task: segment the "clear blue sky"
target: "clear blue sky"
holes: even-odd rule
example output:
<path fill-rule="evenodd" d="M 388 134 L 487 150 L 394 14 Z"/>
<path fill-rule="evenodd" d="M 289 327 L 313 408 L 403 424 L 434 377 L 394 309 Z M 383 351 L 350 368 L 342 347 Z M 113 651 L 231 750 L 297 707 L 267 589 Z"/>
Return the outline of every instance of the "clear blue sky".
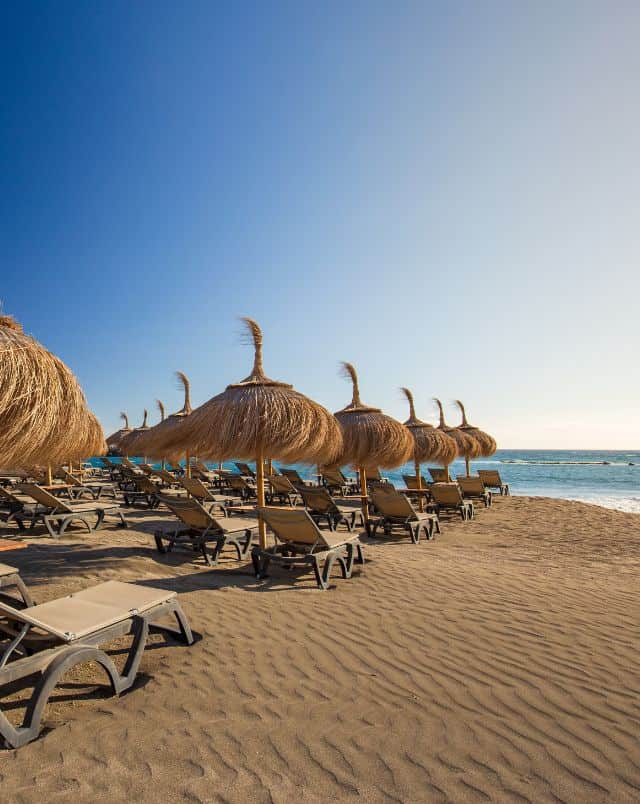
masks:
<path fill-rule="evenodd" d="M 471 421 L 494 433 L 503 447 L 640 447 L 639 297 L 640 167 L 640 6 L 634 2 L 367 2 L 343 3 L 12 2 L 2 6 L 0 137 L 0 293 L 5 309 L 74 369 L 107 432 L 116 428 L 121 408 L 137 420 L 158 395 L 172 411 L 182 404 L 171 372 L 179 368 L 191 376 L 196 404 L 249 373 L 251 358 L 239 335 L 238 315 L 252 315 L 264 326 L 266 370 L 335 410 L 348 402 L 349 388 L 338 375 L 338 361 L 351 360 L 360 370 L 363 399 L 405 419 L 406 411 L 397 386 L 411 386 L 422 418 L 433 416 L 432 395 L 466 400 Z"/>

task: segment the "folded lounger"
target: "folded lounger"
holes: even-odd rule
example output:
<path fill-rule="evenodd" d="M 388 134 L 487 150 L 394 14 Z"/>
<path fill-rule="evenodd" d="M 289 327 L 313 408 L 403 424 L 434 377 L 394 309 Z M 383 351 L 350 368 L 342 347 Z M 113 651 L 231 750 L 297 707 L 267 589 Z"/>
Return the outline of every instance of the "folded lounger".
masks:
<path fill-rule="evenodd" d="M 370 492 L 371 499 L 374 507 L 379 516 L 373 519 L 369 535 L 376 537 L 378 528 L 382 526 L 385 535 L 392 535 L 394 529 L 399 527 L 406 531 L 412 543 L 417 544 L 423 534 L 427 540 L 433 540 L 435 533 L 441 533 L 438 517 L 431 513 L 422 513 L 417 511 L 406 496 L 398 492 L 373 488 Z"/>
<path fill-rule="evenodd" d="M 357 534 L 324 530 L 320 530 L 306 510 L 286 508 L 258 507 L 258 514 L 272 531 L 276 539 L 276 544 L 271 548 L 263 549 L 257 546 L 252 549 L 252 560 L 256 578 L 267 577 L 269 563 L 274 561 L 287 567 L 312 565 L 318 587 L 324 590 L 328 588 L 330 575 L 333 565 L 337 560 L 344 579 L 351 578 L 354 561 L 364 565 L 362 547 Z"/>
<path fill-rule="evenodd" d="M 253 536 L 258 530 L 258 520 L 238 517 L 216 517 L 193 498 L 178 498 L 159 495 L 159 501 L 168 507 L 186 528 L 178 528 L 168 532 L 159 530 L 155 532 L 154 536 L 158 552 L 165 553 L 177 546 L 187 545 L 201 552 L 206 563 L 211 566 L 215 566 L 224 547 L 229 544 L 235 548 L 239 561 L 248 557 Z M 214 542 L 213 550 L 209 556 L 208 544 Z"/>
<path fill-rule="evenodd" d="M 35 687 L 27 707 L 23 723 L 15 727 L 0 710 L 0 735 L 9 746 L 17 748 L 33 740 L 38 736 L 41 720 L 48 698 L 60 679 L 75 665 L 92 661 L 97 663 L 106 671 L 113 691 L 116 695 L 130 688 L 134 683 L 150 629 L 159 630 L 178 635 L 189 645 L 193 643 L 193 637 L 175 592 L 116 581 L 109 581 L 69 596 L 38 605 L 21 608 L 0 601 L 0 630 L 6 634 L 8 640 L 0 646 L 0 691 L 8 685 L 36 674 Z M 131 633 L 133 640 L 121 674 L 110 657 L 99 646 Z M 174 615 L 179 628 L 158 625 L 156 621 L 167 615 Z M 30 636 L 38 636 L 37 640 L 30 642 Z M 34 653 L 33 644 L 40 647 Z"/>
<path fill-rule="evenodd" d="M 510 494 L 509 485 L 502 481 L 499 471 L 495 470 L 478 470 L 478 474 L 486 487 L 492 490 L 497 490 L 501 496 L 509 496 Z"/>
<path fill-rule="evenodd" d="M 435 482 L 430 488 L 432 504 L 438 514 L 444 511 L 457 511 L 464 521 L 474 518 L 474 506 L 472 501 L 465 498 L 462 493 L 457 483 L 453 482 L 444 483 L 442 482 Z"/>
<path fill-rule="evenodd" d="M 336 530 L 340 524 L 344 524 L 350 532 L 354 532 L 356 526 L 365 529 L 365 523 L 360 504 L 352 505 L 338 505 L 325 487 L 304 488 L 300 487 L 300 491 L 304 504 L 313 520 L 318 524 L 326 519 L 328 526 L 331 530 Z"/>
<path fill-rule="evenodd" d="M 41 520 L 52 537 L 56 538 L 62 535 L 70 523 L 74 521 L 82 521 L 90 532 L 98 530 L 101 526 L 107 513 L 116 515 L 120 518 L 120 527 L 127 528 L 127 523 L 118 504 L 102 502 L 84 503 L 69 502 L 56 497 L 48 491 L 35 484 L 23 483 L 18 488 L 38 503 L 31 514 L 17 514 L 15 518 L 20 528 L 24 530 L 24 522 L 27 517 L 31 517 L 31 529 Z M 93 516 L 97 517 L 95 523 L 91 522 Z"/>

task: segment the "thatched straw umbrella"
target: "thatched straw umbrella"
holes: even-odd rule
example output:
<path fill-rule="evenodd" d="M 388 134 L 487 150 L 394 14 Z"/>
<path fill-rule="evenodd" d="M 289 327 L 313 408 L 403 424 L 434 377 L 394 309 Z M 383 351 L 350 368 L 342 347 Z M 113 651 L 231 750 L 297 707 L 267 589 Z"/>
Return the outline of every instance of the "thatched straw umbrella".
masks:
<path fill-rule="evenodd" d="M 411 457 L 413 450 L 413 441 L 408 430 L 400 422 L 385 414 L 379 409 L 364 405 L 360 398 L 358 379 L 354 366 L 346 362 L 342 364 L 345 376 L 352 381 L 353 393 L 351 403 L 334 415 L 342 428 L 344 448 L 341 464 L 352 464 L 357 467 L 360 477 L 363 516 L 368 519 L 367 478 L 366 471 L 367 467 L 391 468 L 403 464 Z"/>
<path fill-rule="evenodd" d="M 424 461 L 435 461 L 446 466 L 454 460 L 457 454 L 457 445 L 454 439 L 441 430 L 417 418 L 415 410 L 412 392 L 404 386 L 401 390 L 409 403 L 409 418 L 403 423 L 409 430 L 413 439 L 413 456 L 418 490 L 422 488 L 422 481 L 420 469 L 420 464 Z M 424 502 L 421 494 L 419 501 L 422 512 Z"/>
<path fill-rule="evenodd" d="M 433 398 L 438 406 L 440 418 L 438 428 L 452 438 L 453 438 L 457 446 L 457 456 L 463 457 L 467 460 L 479 457 L 481 450 L 480 444 L 469 434 L 459 428 L 449 427 L 445 421 L 442 403 L 438 398 Z M 449 477 L 448 473 L 449 465 L 445 465 L 446 476 Z"/>
<path fill-rule="evenodd" d="M 342 440 L 339 426 L 332 414 L 320 405 L 293 389 L 292 385 L 269 379 L 264 372 L 262 355 L 263 339 L 260 327 L 253 319 L 243 318 L 253 344 L 255 355 L 253 369 L 249 376 L 240 382 L 227 386 L 226 390 L 203 404 L 184 421 L 176 432 L 176 444 L 188 445 L 192 454 L 221 461 L 231 458 L 256 461 L 258 506 L 264 506 L 264 460 L 301 461 L 312 463 L 333 463 L 342 452 Z M 263 522 L 260 526 L 260 544 L 266 547 L 266 529 Z"/>
<path fill-rule="evenodd" d="M 121 412 L 120 417 L 125 423 L 124 427 L 116 431 L 106 438 L 106 441 L 109 448 L 114 450 L 121 451 L 121 443 L 126 436 L 132 432 L 133 428 L 130 427 L 127 412 Z"/>
<path fill-rule="evenodd" d="M 85 437 L 76 454 L 70 456 L 69 463 L 69 471 L 72 472 L 74 459 L 79 462 L 79 468 L 81 479 L 83 474 L 82 465 L 82 460 L 89 457 L 103 455 L 107 452 L 107 446 L 101 424 L 93 413 L 88 412 L 85 427 Z"/>
<path fill-rule="evenodd" d="M 461 412 L 462 418 L 462 422 L 459 426 L 459 428 L 476 440 L 480 444 L 481 450 L 479 457 L 489 457 L 495 453 L 497 449 L 497 444 L 495 440 L 491 435 L 468 423 L 464 405 L 459 399 L 455 401 Z M 466 474 L 470 475 L 470 465 L 469 458 L 466 458 Z"/>
<path fill-rule="evenodd" d="M 120 439 L 120 450 L 127 455 L 136 455 L 141 454 L 137 449 L 141 438 L 150 429 L 147 423 L 148 419 L 148 413 L 147 409 L 143 409 L 143 421 L 141 427 L 133 428 Z"/>
<path fill-rule="evenodd" d="M 73 373 L 56 357 L 34 339 L 24 334 L 20 325 L 10 316 L 0 315 L 0 453 L 4 464 L 30 466 L 41 463 L 49 465 L 48 476 L 51 480 L 50 465 L 62 462 L 77 452 L 83 442 L 87 411 L 84 395 Z"/>
<path fill-rule="evenodd" d="M 192 412 L 190 397 L 190 381 L 183 372 L 177 371 L 176 376 L 184 392 L 184 403 L 181 410 L 164 418 L 156 425 L 137 437 L 135 446 L 145 454 L 163 459 L 169 455 L 175 442 L 175 435 L 179 427 Z M 187 450 L 185 471 L 188 477 L 190 476 L 190 456 Z M 176 449 L 173 454 L 178 454 Z M 165 411 L 163 406 L 161 412 Z"/>

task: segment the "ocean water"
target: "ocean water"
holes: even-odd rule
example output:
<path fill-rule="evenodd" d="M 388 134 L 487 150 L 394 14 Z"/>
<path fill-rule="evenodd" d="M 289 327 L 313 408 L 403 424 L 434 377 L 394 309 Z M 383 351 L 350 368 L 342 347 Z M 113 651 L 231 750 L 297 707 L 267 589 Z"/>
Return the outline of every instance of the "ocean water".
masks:
<path fill-rule="evenodd" d="M 615 509 L 640 513 L 640 451 L 553 451 L 531 450 L 499 450 L 493 457 L 472 462 L 472 472 L 477 468 L 498 469 L 503 480 L 510 484 L 512 494 L 554 497 L 588 502 Z M 413 466 L 408 465 L 396 470 L 386 470 L 381 473 L 399 487 L 403 486 L 402 473 L 413 473 Z M 312 478 L 316 468 L 303 465 L 296 465 L 302 477 Z M 451 475 L 464 474 L 464 462 L 456 461 L 451 467 Z M 226 462 L 225 467 L 231 469 L 235 468 L 232 462 Z M 425 476 L 428 463 L 422 466 Z"/>

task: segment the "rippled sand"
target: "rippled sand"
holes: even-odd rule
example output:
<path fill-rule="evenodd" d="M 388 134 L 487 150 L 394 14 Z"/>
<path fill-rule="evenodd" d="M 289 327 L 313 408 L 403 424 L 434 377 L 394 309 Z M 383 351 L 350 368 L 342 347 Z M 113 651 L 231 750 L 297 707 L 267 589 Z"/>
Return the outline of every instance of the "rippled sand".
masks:
<path fill-rule="evenodd" d="M 21 568 L 39 602 L 109 578 L 150 583 L 178 590 L 193 627 L 203 637 L 194 647 L 164 646 L 146 650 L 139 685 L 119 700 L 87 690 L 88 671 L 58 690 L 48 710 L 46 734 L 18 751 L 0 751 L 1 788 L 3 801 L 102 800 L 271 802 L 314 801 L 638 802 L 640 795 L 640 670 L 639 661 L 640 517 L 579 503 L 544 499 L 502 499 L 469 524 L 447 519 L 441 538 L 414 546 L 407 540 L 371 544 L 364 573 L 320 593 L 311 578 L 275 571 L 272 580 L 256 583 L 246 566 L 226 561 L 222 569 L 208 570 L 186 553 L 160 557 L 152 548 L 149 534 L 164 514 L 133 511 L 131 531 L 108 529 L 92 536 L 79 532 L 61 542 L 33 538 L 28 549 L 2 558 Z"/>

